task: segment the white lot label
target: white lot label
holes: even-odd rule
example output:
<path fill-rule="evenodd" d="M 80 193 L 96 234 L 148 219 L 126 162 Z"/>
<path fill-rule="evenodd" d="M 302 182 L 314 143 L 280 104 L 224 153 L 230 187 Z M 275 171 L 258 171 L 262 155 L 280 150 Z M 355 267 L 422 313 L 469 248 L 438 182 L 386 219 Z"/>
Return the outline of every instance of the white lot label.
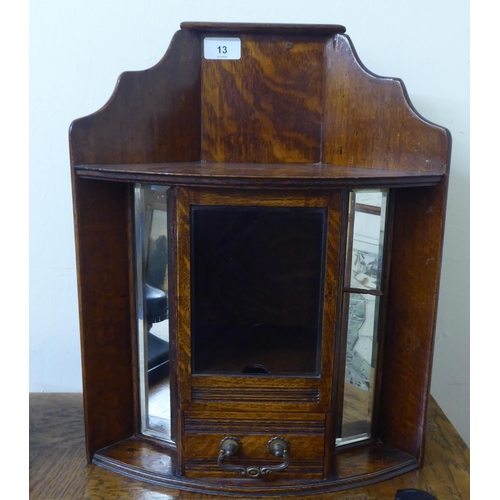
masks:
<path fill-rule="evenodd" d="M 238 38 L 224 38 L 208 37 L 204 39 L 204 59 L 211 59 L 238 60 L 241 58 L 241 40 Z"/>

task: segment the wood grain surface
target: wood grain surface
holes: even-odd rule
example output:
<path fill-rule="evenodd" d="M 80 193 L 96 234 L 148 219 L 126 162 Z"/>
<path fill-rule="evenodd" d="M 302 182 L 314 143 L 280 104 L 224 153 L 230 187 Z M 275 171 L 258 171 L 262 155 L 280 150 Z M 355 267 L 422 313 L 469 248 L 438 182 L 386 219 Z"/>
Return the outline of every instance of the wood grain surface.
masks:
<path fill-rule="evenodd" d="M 30 500 L 172 500 L 176 499 L 211 500 L 219 497 L 157 486 L 129 478 L 94 465 L 86 465 L 82 394 L 61 394 L 38 393 L 30 395 Z M 425 464 L 423 468 L 377 484 L 333 493 L 301 496 L 305 500 L 393 500 L 398 489 L 417 488 L 430 492 L 440 500 L 470 499 L 470 478 L 469 473 L 470 453 L 467 447 L 435 401 L 431 397 L 427 430 L 427 444 L 425 452 Z"/>
<path fill-rule="evenodd" d="M 446 173 L 448 166 L 448 152 L 452 138 L 447 130 L 432 124 L 421 117 L 412 105 L 403 82 L 399 79 L 380 77 L 369 71 L 359 60 L 351 40 L 347 35 L 339 35 L 328 41 L 326 48 L 326 68 L 324 132 L 323 143 L 323 162 L 338 165 L 383 168 L 394 170 L 408 170 Z"/>
<path fill-rule="evenodd" d="M 181 30 L 175 34 L 167 52 L 157 65 L 144 71 L 125 72 L 120 75 L 115 90 L 109 100 L 101 109 L 90 115 L 76 120 L 70 126 L 70 147 L 72 164 L 118 163 L 122 162 L 129 163 L 173 161 L 192 161 L 199 160 L 200 139 L 200 109 L 199 104 L 200 82 L 200 49 L 198 37 L 189 31 Z"/>
<path fill-rule="evenodd" d="M 242 34 L 242 59 L 224 61 L 202 59 L 201 69 L 202 79 L 202 159 L 208 161 L 270 163 L 315 163 L 321 160 L 321 135 L 323 82 L 324 39 L 302 39 L 298 37 L 277 39 L 268 35 L 246 35 Z"/>
<path fill-rule="evenodd" d="M 185 162 L 178 163 L 171 162 L 167 163 L 113 164 L 77 165 L 74 169 L 78 177 L 125 182 L 138 182 L 164 184 L 173 186 L 222 187 L 226 186 L 265 189 L 299 188 L 304 189 L 357 187 L 362 182 L 364 187 L 374 186 L 395 187 L 420 186 L 435 185 L 442 180 L 443 174 L 428 172 L 418 172 L 356 167 L 335 166 L 327 164 L 280 164 Z"/>
<path fill-rule="evenodd" d="M 388 313 L 384 344 L 379 423 L 379 435 L 382 440 L 423 460 L 423 453 L 426 408 L 429 396 L 434 337 L 428 333 L 434 331 L 437 314 L 437 299 L 439 291 L 439 276 L 441 264 L 441 251 L 445 212 L 447 181 L 438 186 L 426 188 L 397 190 L 395 198 L 394 242 L 404 241 L 405 245 L 393 245 L 389 276 Z"/>
<path fill-rule="evenodd" d="M 87 447 L 89 459 L 99 449 L 131 435 L 135 427 L 134 410 L 133 372 L 133 343 L 131 335 L 123 334 L 132 330 L 131 320 L 135 312 L 133 305 L 134 291 L 131 234 L 131 189 L 127 184 L 117 185 L 73 177 L 73 192 L 75 208 L 76 246 L 78 271 L 82 364 L 85 400 L 87 435 Z"/>

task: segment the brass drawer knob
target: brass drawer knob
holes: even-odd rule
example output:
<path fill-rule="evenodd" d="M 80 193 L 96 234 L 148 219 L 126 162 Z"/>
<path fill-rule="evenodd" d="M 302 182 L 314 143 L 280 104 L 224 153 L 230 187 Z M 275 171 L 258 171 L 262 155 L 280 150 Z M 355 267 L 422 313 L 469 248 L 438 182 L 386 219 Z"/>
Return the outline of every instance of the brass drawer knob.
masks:
<path fill-rule="evenodd" d="M 290 461 L 289 452 L 291 447 L 288 440 L 279 436 L 270 439 L 268 443 L 268 450 L 274 457 L 283 458 L 283 463 L 277 465 L 261 466 L 263 467 L 253 466 L 246 467 L 235 465 L 231 465 L 224 463 L 225 459 L 237 454 L 242 448 L 241 442 L 238 438 L 229 436 L 224 438 L 221 442 L 218 458 L 218 464 L 224 471 L 235 472 L 255 478 L 267 474 L 284 470 L 289 466 Z"/>

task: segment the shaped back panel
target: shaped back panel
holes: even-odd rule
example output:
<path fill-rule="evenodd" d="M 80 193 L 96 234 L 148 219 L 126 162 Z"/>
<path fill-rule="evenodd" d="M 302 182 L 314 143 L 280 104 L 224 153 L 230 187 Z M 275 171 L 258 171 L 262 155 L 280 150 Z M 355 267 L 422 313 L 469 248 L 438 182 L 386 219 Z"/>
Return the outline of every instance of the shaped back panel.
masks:
<path fill-rule="evenodd" d="M 200 130 L 199 85 L 200 65 L 199 40 L 197 35 L 185 30 L 180 30 L 175 34 L 165 55 L 157 65 L 144 71 L 125 72 L 120 76 L 113 94 L 106 105 L 97 112 L 74 121 L 70 130 L 70 141 L 72 161 L 74 165 L 80 164 L 149 163 L 175 161 L 198 161 L 200 157 Z"/>
<path fill-rule="evenodd" d="M 420 116 L 412 106 L 402 81 L 398 79 L 379 77 L 368 71 L 361 63 L 348 36 L 338 35 L 329 41 L 326 50 L 326 69 L 323 162 L 339 166 L 350 166 L 443 173 L 447 171 L 451 138 L 447 130 L 431 123 Z"/>
<path fill-rule="evenodd" d="M 254 35 L 243 34 L 239 36 L 241 40 L 241 60 L 216 60 L 202 59 L 202 160 L 216 162 L 289 163 L 315 163 L 321 161 L 321 135 L 325 37 Z"/>

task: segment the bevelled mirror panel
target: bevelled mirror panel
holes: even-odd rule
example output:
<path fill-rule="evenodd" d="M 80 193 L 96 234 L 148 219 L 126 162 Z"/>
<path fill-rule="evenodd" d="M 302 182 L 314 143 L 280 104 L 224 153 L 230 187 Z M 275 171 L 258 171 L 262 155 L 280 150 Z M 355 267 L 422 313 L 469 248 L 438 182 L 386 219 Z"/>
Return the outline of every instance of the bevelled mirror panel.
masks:
<path fill-rule="evenodd" d="M 346 266 L 346 287 L 344 291 L 344 326 L 343 331 L 346 336 L 345 347 L 345 364 L 341 436 L 337 438 L 337 446 L 371 438 L 375 395 L 375 385 L 377 365 L 379 319 L 380 315 L 380 300 L 382 295 L 384 247 L 386 228 L 387 190 L 362 190 L 350 192 L 349 224 L 347 241 L 348 247 Z"/>
<path fill-rule="evenodd" d="M 137 301 L 138 343 L 141 420 L 141 433 L 167 440 L 171 439 L 170 370 L 169 310 L 168 289 L 168 258 L 169 254 L 168 241 L 167 187 L 161 186 L 135 185 L 135 226 Z"/>

